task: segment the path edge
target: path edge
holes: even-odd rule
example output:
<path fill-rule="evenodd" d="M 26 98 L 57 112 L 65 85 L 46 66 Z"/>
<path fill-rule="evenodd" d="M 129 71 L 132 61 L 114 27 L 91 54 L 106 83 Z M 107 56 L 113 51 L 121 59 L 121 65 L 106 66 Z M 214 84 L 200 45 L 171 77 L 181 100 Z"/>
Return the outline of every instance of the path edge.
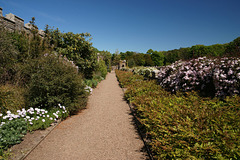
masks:
<path fill-rule="evenodd" d="M 32 147 L 30 151 L 28 151 L 28 153 L 22 156 L 19 160 L 23 160 L 38 146 L 51 132 L 63 121 L 59 120 L 61 121 L 58 121 L 50 131 L 39 141 L 36 145 Z"/>
<path fill-rule="evenodd" d="M 141 131 L 140 126 L 137 124 L 140 123 L 137 118 L 136 115 L 135 113 L 134 115 L 134 111 L 133 107 L 131 103 L 125 100 L 127 103 L 133 116 L 135 123 L 135 127 L 136 125 L 139 134 L 144 144 L 145 149 L 146 148 L 148 155 L 150 159 L 150 160 L 154 160 L 153 156 L 148 144 L 147 143 L 144 137 L 142 132 Z M 125 94 L 126 88 L 121 88 L 123 93 L 124 94 Z"/>

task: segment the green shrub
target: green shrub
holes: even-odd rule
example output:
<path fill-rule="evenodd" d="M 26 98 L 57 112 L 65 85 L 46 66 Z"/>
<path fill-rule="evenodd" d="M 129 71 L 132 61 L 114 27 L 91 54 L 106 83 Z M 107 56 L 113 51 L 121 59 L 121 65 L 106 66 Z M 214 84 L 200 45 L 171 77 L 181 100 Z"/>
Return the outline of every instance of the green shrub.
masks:
<path fill-rule="evenodd" d="M 79 75 L 77 69 L 70 63 L 61 58 L 57 57 L 53 55 L 48 56 L 39 58 L 31 62 L 32 63 L 25 68 L 25 76 L 29 84 L 27 97 L 29 106 L 34 107 L 42 106 L 47 109 L 53 107 L 59 103 L 67 107 L 69 112 L 72 114 L 76 112 L 81 108 L 85 107 L 87 99 L 87 94 L 84 89 L 83 79 L 81 75 Z M 32 75 L 30 79 L 28 75 Z"/>
<path fill-rule="evenodd" d="M 102 60 L 101 59 L 98 63 L 97 67 L 95 68 L 97 68 L 96 73 L 98 75 L 99 75 L 105 79 L 108 72 L 107 67 L 104 61 Z"/>
<path fill-rule="evenodd" d="M 227 97 L 224 102 L 216 98 L 214 99 L 200 97 L 196 92 L 191 92 L 171 94 L 163 89 L 153 81 L 136 81 L 133 83 L 128 83 L 126 92 L 124 97 L 132 103 L 139 120 L 143 127 L 147 137 L 150 141 L 151 149 L 154 154 L 155 159 L 240 159 L 240 128 L 240 96 Z M 126 77 L 124 79 L 120 77 L 121 74 L 127 76 L 122 73 L 116 72 L 119 80 L 130 79 Z"/>
<path fill-rule="evenodd" d="M 6 113 L 6 111 L 16 112 L 17 110 L 22 108 L 25 107 L 25 101 L 24 96 L 25 90 L 22 88 L 8 84 L 0 86 L 0 112 L 2 113 Z"/>
<path fill-rule="evenodd" d="M 14 47 L 14 42 L 11 38 L 8 32 L 5 30 L 3 28 L 0 23 L 0 82 L 1 84 L 5 84 L 7 81 L 11 81 L 13 77 L 15 72 L 15 63 L 16 65 L 18 55 L 19 55 L 15 46 Z"/>

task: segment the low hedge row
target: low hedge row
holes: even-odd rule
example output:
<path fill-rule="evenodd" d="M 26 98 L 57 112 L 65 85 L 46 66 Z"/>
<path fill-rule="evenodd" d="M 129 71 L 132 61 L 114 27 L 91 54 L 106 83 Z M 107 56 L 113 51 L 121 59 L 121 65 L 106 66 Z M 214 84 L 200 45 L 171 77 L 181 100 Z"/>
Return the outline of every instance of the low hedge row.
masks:
<path fill-rule="evenodd" d="M 131 77 L 133 73 L 128 73 L 121 71 L 116 71 L 117 76 L 120 84 L 129 81 L 123 86 L 128 89 L 125 93 L 125 97 L 134 107 L 138 117 L 145 130 L 147 138 L 149 138 L 151 149 L 156 159 L 240 159 L 240 96 L 227 97 L 224 102 L 216 98 L 213 99 L 200 97 L 196 92 L 190 92 L 171 94 L 163 89 L 153 81 L 137 81 Z"/>

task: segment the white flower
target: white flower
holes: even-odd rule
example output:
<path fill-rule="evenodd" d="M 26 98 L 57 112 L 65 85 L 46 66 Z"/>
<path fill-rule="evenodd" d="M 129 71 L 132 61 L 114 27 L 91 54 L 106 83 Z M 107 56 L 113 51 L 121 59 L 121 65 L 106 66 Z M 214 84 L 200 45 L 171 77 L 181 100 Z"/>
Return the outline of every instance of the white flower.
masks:
<path fill-rule="evenodd" d="M 0 113 L 0 117 L 4 116 L 2 115 L 4 114 Z"/>
<path fill-rule="evenodd" d="M 49 117 L 49 115 L 46 116 Z"/>
<path fill-rule="evenodd" d="M 51 117 L 48 119 L 53 120 L 53 118 Z"/>
<path fill-rule="evenodd" d="M 30 119 L 30 116 L 26 116 L 27 119 Z"/>
<path fill-rule="evenodd" d="M 28 124 L 33 125 L 33 123 L 31 122 Z"/>
<path fill-rule="evenodd" d="M 58 115 L 55 113 L 52 114 L 57 118 L 58 118 Z"/>
<path fill-rule="evenodd" d="M 42 119 L 42 122 L 45 122 L 45 119 Z"/>

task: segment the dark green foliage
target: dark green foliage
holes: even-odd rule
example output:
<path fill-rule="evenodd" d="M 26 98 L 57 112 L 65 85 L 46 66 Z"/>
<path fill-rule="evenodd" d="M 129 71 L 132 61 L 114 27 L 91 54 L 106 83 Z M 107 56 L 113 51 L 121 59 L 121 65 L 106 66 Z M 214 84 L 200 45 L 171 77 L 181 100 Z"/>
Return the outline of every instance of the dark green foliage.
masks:
<path fill-rule="evenodd" d="M 26 122 L 21 119 L 17 119 L 15 120 L 9 121 L 4 125 L 0 128 L 0 140 L 1 138 L 0 144 L 0 148 L 4 150 L 11 146 L 15 144 L 20 143 L 23 137 L 27 132 L 27 127 Z M 1 156 L 3 154 L 1 153 L 0 153 Z"/>
<path fill-rule="evenodd" d="M 133 58 L 129 58 L 131 59 L 128 59 L 127 63 L 128 61 L 128 67 L 132 68 L 132 67 L 136 66 L 136 63 L 134 59 Z"/>
<path fill-rule="evenodd" d="M 153 62 L 150 54 L 144 54 L 145 63 L 144 66 L 154 66 L 154 62 Z"/>
<path fill-rule="evenodd" d="M 121 59 L 120 55 L 115 53 L 113 54 L 112 55 L 111 60 L 112 66 L 117 66 L 119 63 Z"/>
<path fill-rule="evenodd" d="M 194 92 L 171 94 L 163 89 L 153 81 L 136 81 L 130 82 L 123 87 L 128 87 L 124 97 L 132 103 L 139 119 L 146 132 L 146 136 L 150 140 L 151 150 L 153 151 L 155 159 L 240 159 L 240 154 L 239 146 L 240 144 L 240 96 L 228 97 L 223 102 L 216 98 L 215 99 L 203 98 Z M 115 72 L 121 84 L 121 80 L 130 79 L 131 73 Z"/>
<path fill-rule="evenodd" d="M 153 62 L 150 54 L 146 54 L 133 52 L 132 51 L 128 51 L 124 53 L 122 52 L 121 51 L 120 55 L 121 60 L 127 60 L 128 66 L 128 67 L 132 68 L 130 67 L 141 66 L 153 66 L 154 64 L 154 62 Z"/>
<path fill-rule="evenodd" d="M 228 44 L 226 46 L 226 54 L 229 54 L 231 56 L 240 56 L 240 37 L 237 38 Z"/>
<path fill-rule="evenodd" d="M 20 109 L 25 106 L 24 91 L 26 91 L 22 88 L 8 84 L 0 86 L 0 113 L 6 113 L 8 110 L 12 112 L 16 112 L 19 108 Z"/>
<path fill-rule="evenodd" d="M 16 72 L 16 68 L 17 58 L 19 54 L 19 53 L 14 45 L 14 41 L 11 38 L 10 34 L 1 27 L 1 24 L 0 27 L 0 83 L 3 84 L 7 82 L 5 81 L 10 81 L 13 79 L 14 75 Z"/>
<path fill-rule="evenodd" d="M 77 112 L 80 108 L 84 108 L 86 103 L 87 95 L 84 90 L 83 79 L 78 73 L 77 69 L 69 62 L 65 60 L 54 55 L 50 55 L 48 56 L 39 58 L 33 61 L 25 70 L 31 71 L 31 77 L 29 81 L 29 92 L 27 96 L 28 98 L 29 106 L 36 107 L 43 105 L 46 109 L 53 107 L 57 104 L 61 104 L 67 107 L 68 111 L 71 113 Z"/>

